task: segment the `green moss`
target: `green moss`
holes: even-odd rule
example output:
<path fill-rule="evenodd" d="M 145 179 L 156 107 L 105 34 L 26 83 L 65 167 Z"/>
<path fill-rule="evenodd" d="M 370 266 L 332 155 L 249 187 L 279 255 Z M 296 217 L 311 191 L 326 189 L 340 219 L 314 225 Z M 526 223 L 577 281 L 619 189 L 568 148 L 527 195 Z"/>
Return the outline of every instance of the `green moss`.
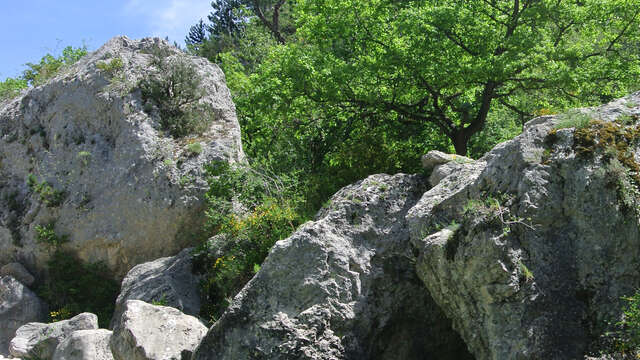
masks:
<path fill-rule="evenodd" d="M 640 134 L 640 126 L 621 119 L 620 121 L 608 122 L 593 120 L 588 128 L 577 129 L 574 134 L 574 149 L 577 155 L 584 158 L 590 158 L 596 155 L 600 154 L 606 164 L 606 174 L 609 178 L 610 182 L 617 190 L 618 199 L 622 208 L 640 215 L 640 166 L 635 158 L 633 148 L 637 145 Z"/>

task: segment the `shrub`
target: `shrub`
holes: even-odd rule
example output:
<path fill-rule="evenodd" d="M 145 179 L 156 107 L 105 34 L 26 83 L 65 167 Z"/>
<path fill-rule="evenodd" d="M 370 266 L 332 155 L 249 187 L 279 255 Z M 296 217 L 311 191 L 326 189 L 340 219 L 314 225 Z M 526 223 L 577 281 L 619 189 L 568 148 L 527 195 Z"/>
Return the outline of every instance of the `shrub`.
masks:
<path fill-rule="evenodd" d="M 158 67 L 157 71 L 150 74 L 141 80 L 140 84 L 146 112 L 151 112 L 155 109 L 159 113 L 161 130 L 166 131 L 175 138 L 179 138 L 192 134 L 198 134 L 205 131 L 210 120 L 211 110 L 198 104 L 204 93 L 200 88 L 201 80 L 193 66 L 181 58 L 170 61 L 166 59 L 159 59 L 154 57 L 153 63 Z"/>
<path fill-rule="evenodd" d="M 23 79 L 17 78 L 7 78 L 6 80 L 0 83 L 0 100 L 9 99 L 7 98 L 12 98 L 18 95 L 22 89 L 24 89 L 28 87 L 27 81 Z"/>
<path fill-rule="evenodd" d="M 202 149 L 202 144 L 198 142 L 194 143 L 192 143 L 187 145 L 187 149 L 189 153 L 197 155 L 202 153 L 203 147 Z"/>
<path fill-rule="evenodd" d="M 51 310 L 50 321 L 57 321 L 67 319 L 83 312 L 95 313 L 98 317 L 100 328 L 107 328 L 115 307 L 115 302 L 119 289 L 119 285 L 112 277 L 106 265 L 100 262 L 88 264 L 81 261 L 71 252 L 56 249 L 48 263 L 49 275 L 45 283 L 38 288 L 37 292 L 49 305 Z"/>
<path fill-rule="evenodd" d="M 621 298 L 626 301 L 626 305 L 622 310 L 622 320 L 616 323 L 613 331 L 605 333 L 604 339 L 609 346 L 610 350 L 626 355 L 635 355 L 635 357 L 631 356 L 628 358 L 640 358 L 640 288 L 631 296 Z"/>
<path fill-rule="evenodd" d="M 239 165 L 234 167 L 224 162 L 218 162 L 207 166 L 209 190 L 206 196 L 208 202 L 207 219 L 207 228 L 209 232 L 219 234 L 214 243 L 204 243 L 196 250 L 196 269 L 204 274 L 201 284 L 202 304 L 201 316 L 214 320 L 222 314 L 234 296 L 259 269 L 274 243 L 289 236 L 304 219 L 298 211 L 298 198 L 289 179 L 280 179 L 253 168 Z M 234 202 L 247 210 L 242 216 L 234 213 Z"/>
<path fill-rule="evenodd" d="M 63 67 L 72 65 L 88 53 L 86 47 L 74 48 L 68 45 L 63 51 L 61 56 L 55 58 L 52 54 L 47 54 L 41 59 L 39 63 L 29 63 L 25 64 L 30 68 L 23 72 L 22 78 L 30 84 L 36 86 L 42 84 L 59 73 L 59 72 Z"/>
<path fill-rule="evenodd" d="M 106 61 L 97 63 L 96 66 L 98 69 L 106 73 L 111 76 L 113 76 L 124 67 L 124 63 L 120 57 L 115 57 L 108 62 Z"/>
<path fill-rule="evenodd" d="M 36 241 L 50 246 L 56 248 L 60 245 L 64 243 L 68 242 L 68 236 L 64 235 L 62 236 L 58 236 L 55 231 L 55 223 L 51 223 L 43 225 L 35 225 L 36 237 Z"/>
<path fill-rule="evenodd" d="M 38 194 L 41 201 L 44 204 L 48 207 L 55 207 L 61 205 L 64 200 L 66 196 L 65 192 L 61 190 L 57 190 L 45 181 L 39 182 L 34 174 L 29 174 L 27 178 L 27 184 L 31 190 Z"/>

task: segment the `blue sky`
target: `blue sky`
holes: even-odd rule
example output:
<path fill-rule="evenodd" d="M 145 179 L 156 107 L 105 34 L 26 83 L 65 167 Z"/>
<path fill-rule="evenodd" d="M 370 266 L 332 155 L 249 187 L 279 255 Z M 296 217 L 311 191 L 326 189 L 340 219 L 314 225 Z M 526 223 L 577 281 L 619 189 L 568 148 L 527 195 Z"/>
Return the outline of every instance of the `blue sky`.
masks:
<path fill-rule="evenodd" d="M 24 64 L 28 62 L 36 62 L 46 53 L 59 54 L 64 47 L 70 45 L 76 47 L 86 44 L 89 50 L 95 50 L 113 36 L 126 35 L 132 38 L 140 38 L 150 36 L 168 37 L 181 44 L 191 25 L 195 24 L 200 18 L 205 18 L 211 9 L 210 0 L 112 0 L 108 1 L 52 0 L 0 0 L 0 81 L 8 77 L 15 77 L 25 69 Z"/>

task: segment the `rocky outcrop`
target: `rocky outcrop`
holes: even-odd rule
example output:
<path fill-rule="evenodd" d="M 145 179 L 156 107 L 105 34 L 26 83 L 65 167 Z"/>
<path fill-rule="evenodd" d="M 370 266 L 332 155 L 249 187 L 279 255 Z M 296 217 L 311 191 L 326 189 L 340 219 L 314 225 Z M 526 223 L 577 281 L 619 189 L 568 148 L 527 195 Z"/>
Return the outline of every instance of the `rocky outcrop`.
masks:
<path fill-rule="evenodd" d="M 552 117 L 537 118 L 528 123 L 523 134 L 511 141 L 499 145 L 479 161 L 445 178 L 424 195 L 408 215 L 413 242 L 419 254 L 416 268 L 427 289 L 449 317 L 477 359 L 576 359 L 601 350 L 599 340 L 605 334 L 607 323 L 619 321 L 623 305 L 621 297 L 631 295 L 640 285 L 640 243 L 638 209 L 638 179 L 635 173 L 639 151 L 637 139 L 640 93 L 599 108 Z"/>
<path fill-rule="evenodd" d="M 525 359 L 579 359 L 613 351 L 607 347 L 607 325 L 621 320 L 624 296 L 632 295 L 640 283 L 640 92 L 596 109 L 584 109 L 563 115 L 539 117 L 529 122 L 520 136 L 497 147 L 477 161 L 440 154 L 427 154 L 430 189 L 417 177 L 377 175 L 342 190 L 332 198 L 330 208 L 321 211 L 316 221 L 302 226 L 295 234 L 275 245 L 258 274 L 240 292 L 224 315 L 214 324 L 194 355 L 194 359 L 422 359 L 426 358 Z M 615 354 L 603 358 L 623 358 Z"/>
<path fill-rule="evenodd" d="M 16 332 L 16 336 L 11 341 L 9 349 L 11 356 L 29 358 L 36 357 L 42 359 L 51 359 L 58 345 L 78 330 L 93 330 L 98 328 L 97 315 L 89 313 L 82 313 L 70 319 L 48 324 L 42 323 L 29 323 L 20 327 Z"/>
<path fill-rule="evenodd" d="M 116 301 L 116 306 L 111 323 L 112 328 L 121 316 L 125 303 L 129 300 L 139 300 L 150 303 L 159 301 L 163 305 L 175 308 L 189 315 L 197 316 L 200 311 L 199 277 L 192 270 L 192 248 L 184 249 L 177 256 L 162 258 L 138 265 L 129 271 L 122 282 L 120 293 Z"/>
<path fill-rule="evenodd" d="M 231 306 L 209 331 L 192 359 L 423 359 L 427 358 L 450 359 L 470 359 L 465 346 L 415 274 L 405 215 L 425 191 L 424 181 L 420 176 L 402 175 L 376 175 L 339 191 L 330 201 L 330 207 L 321 211 L 314 222 L 306 224 L 288 239 L 277 243 L 262 266 L 261 270 L 238 295 Z"/>
<path fill-rule="evenodd" d="M 12 338 L 14 338 L 17 329 L 23 325 L 30 322 L 42 321 L 47 317 L 46 306 L 38 296 L 17 280 L 10 276 L 2 276 L 0 279 L 0 355 L 9 355 L 9 344 Z"/>
<path fill-rule="evenodd" d="M 125 303 L 124 311 L 114 328 L 110 343 L 115 360 L 146 360 L 189 359 L 193 351 L 206 333 L 207 329 L 197 318 L 184 314 L 178 310 L 170 307 L 152 305 L 138 300 L 130 300 Z"/>
<path fill-rule="evenodd" d="M 110 349 L 109 342 L 112 335 L 112 331 L 102 329 L 96 330 L 80 330 L 73 333 L 58 345 L 51 360 L 112 360 L 114 359 Z"/>
<path fill-rule="evenodd" d="M 33 271 L 42 269 L 49 255 L 47 240 L 38 237 L 38 226 L 54 230 L 60 240 L 68 240 L 62 247 L 76 252 L 83 261 L 104 261 L 120 278 L 136 264 L 177 253 L 191 243 L 194 229 L 200 229 L 204 191 L 203 164 L 213 161 L 244 161 L 234 106 L 221 69 L 205 59 L 189 56 L 159 39 L 131 40 L 125 37 L 117 37 L 41 86 L 30 89 L 18 97 L 0 104 L 0 250 L 0 266 L 17 260 Z M 169 106 L 182 106 L 179 91 L 198 95 L 185 100 L 195 110 L 176 117 L 177 121 L 197 121 L 208 119 L 201 135 L 179 136 L 183 123 L 172 124 L 167 116 Z M 148 84 L 144 97 L 140 88 L 145 81 L 153 86 L 172 83 L 176 86 L 167 99 L 158 99 L 157 89 Z"/>

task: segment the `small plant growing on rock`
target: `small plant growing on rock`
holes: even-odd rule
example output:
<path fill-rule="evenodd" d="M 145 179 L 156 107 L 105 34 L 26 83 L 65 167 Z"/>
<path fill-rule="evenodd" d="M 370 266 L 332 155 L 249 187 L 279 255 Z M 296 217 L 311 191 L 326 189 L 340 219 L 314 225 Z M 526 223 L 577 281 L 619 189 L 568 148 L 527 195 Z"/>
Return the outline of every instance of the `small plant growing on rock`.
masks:
<path fill-rule="evenodd" d="M 627 303 L 622 310 L 622 319 L 615 324 L 615 330 L 606 333 L 604 336 L 607 342 L 611 344 L 612 350 L 622 355 L 624 359 L 640 358 L 640 288 L 631 296 L 621 298 Z"/>
<path fill-rule="evenodd" d="M 526 282 L 530 282 L 534 280 L 534 275 L 532 271 L 522 262 L 521 261 L 518 263 L 520 271 Z"/>
<path fill-rule="evenodd" d="M 187 150 L 190 154 L 197 155 L 201 154 L 203 150 L 202 144 L 198 142 L 190 144 L 187 145 Z"/>
<path fill-rule="evenodd" d="M 570 128 L 581 129 L 585 128 L 589 126 L 591 121 L 592 120 L 590 116 L 581 112 L 571 112 L 558 116 L 559 122 L 555 125 L 555 129 L 561 129 Z"/>
<path fill-rule="evenodd" d="M 105 61 L 96 63 L 96 66 L 99 70 L 106 73 L 110 76 L 114 76 L 117 73 L 124 68 L 124 64 L 121 58 L 120 57 L 116 57 L 107 62 Z"/>
<path fill-rule="evenodd" d="M 55 231 L 55 223 L 50 223 L 43 225 L 35 225 L 36 237 L 36 241 L 47 245 L 53 248 L 57 248 L 61 244 L 68 242 L 68 236 L 58 236 Z"/>
<path fill-rule="evenodd" d="M 34 174 L 29 174 L 27 178 L 27 184 L 31 190 L 38 194 L 41 201 L 44 204 L 48 207 L 55 207 L 61 205 L 65 198 L 67 194 L 63 191 L 57 190 L 45 181 L 39 182 Z"/>
<path fill-rule="evenodd" d="M 90 162 L 92 156 L 90 152 L 86 151 L 80 151 L 78 154 L 78 160 L 79 158 L 82 164 L 82 165 L 86 167 Z"/>
<path fill-rule="evenodd" d="M 205 131 L 210 121 L 211 111 L 203 106 L 199 105 L 199 101 L 204 95 L 200 88 L 201 80 L 193 66 L 183 59 L 159 59 L 154 57 L 153 64 L 157 67 L 157 71 L 152 73 L 141 80 L 140 84 L 146 112 L 151 113 L 156 109 L 160 117 L 159 121 L 161 130 L 168 132 L 173 138 L 178 138 L 193 134 L 198 134 Z"/>

